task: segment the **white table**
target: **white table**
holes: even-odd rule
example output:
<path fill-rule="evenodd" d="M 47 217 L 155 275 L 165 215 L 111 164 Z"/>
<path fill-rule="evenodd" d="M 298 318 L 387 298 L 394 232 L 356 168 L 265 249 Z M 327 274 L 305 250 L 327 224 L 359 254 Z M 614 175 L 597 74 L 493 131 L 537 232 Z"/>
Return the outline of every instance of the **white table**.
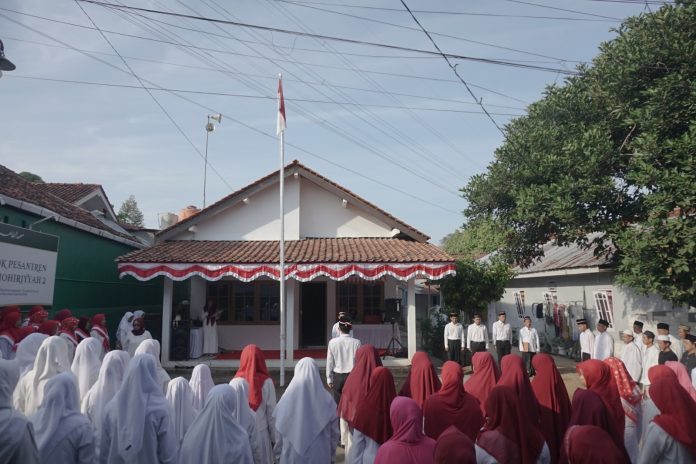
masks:
<path fill-rule="evenodd" d="M 392 336 L 392 325 L 388 323 L 386 324 L 353 324 L 353 337 L 359 340 L 362 345 L 369 344 L 373 345 L 376 349 L 383 349 L 387 348 Z M 399 325 L 394 323 L 394 334 L 397 340 L 401 341 Z"/>
<path fill-rule="evenodd" d="M 192 327 L 190 330 L 190 338 L 189 355 L 190 359 L 196 359 L 201 357 L 203 353 L 203 329 L 200 327 Z"/>

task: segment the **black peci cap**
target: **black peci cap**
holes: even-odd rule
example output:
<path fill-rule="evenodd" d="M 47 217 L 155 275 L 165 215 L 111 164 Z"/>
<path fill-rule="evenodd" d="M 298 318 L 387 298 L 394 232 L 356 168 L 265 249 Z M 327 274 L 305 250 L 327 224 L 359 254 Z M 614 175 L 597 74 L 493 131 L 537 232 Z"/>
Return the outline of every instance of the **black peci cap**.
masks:
<path fill-rule="evenodd" d="M 644 325 L 644 323 L 638 320 L 637 320 L 635 321 L 634 321 L 633 325 L 636 326 L 640 327 L 641 329 Z"/>
<path fill-rule="evenodd" d="M 577 325 L 583 324 L 587 325 L 587 323 L 586 319 L 582 318 L 581 319 L 577 319 L 576 322 Z"/>
<path fill-rule="evenodd" d="M 604 319 L 599 319 L 598 324 L 601 324 L 605 326 L 605 327 L 609 327 L 609 322 Z"/>
<path fill-rule="evenodd" d="M 658 323 L 657 325 L 657 329 L 669 330 L 669 324 L 663 323 Z"/>

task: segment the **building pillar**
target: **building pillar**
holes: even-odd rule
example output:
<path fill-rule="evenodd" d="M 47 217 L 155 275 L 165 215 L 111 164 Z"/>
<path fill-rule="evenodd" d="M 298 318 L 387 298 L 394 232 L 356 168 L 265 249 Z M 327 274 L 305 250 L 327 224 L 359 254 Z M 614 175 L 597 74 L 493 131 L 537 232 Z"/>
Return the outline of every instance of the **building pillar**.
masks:
<path fill-rule="evenodd" d="M 326 303 L 327 307 L 326 312 L 326 341 L 327 345 L 331 338 L 331 333 L 333 326 L 337 319 L 337 300 L 336 296 L 337 292 L 337 282 L 329 278 L 326 289 L 327 293 Z"/>
<path fill-rule="evenodd" d="M 417 349 L 416 342 L 417 338 L 416 331 L 416 315 L 415 278 L 410 278 L 407 283 L 407 333 L 408 355 L 409 360 L 411 360 Z"/>
<path fill-rule="evenodd" d="M 296 314 L 298 307 L 296 301 L 299 285 L 297 281 L 293 279 L 288 279 L 285 286 L 286 296 L 285 300 L 286 304 L 286 354 L 287 366 L 291 366 L 294 361 L 295 333 L 295 326 Z"/>
<path fill-rule="evenodd" d="M 171 330 L 172 315 L 173 295 L 173 280 L 164 277 L 163 294 L 162 319 L 162 330 L 161 357 L 162 364 L 168 364 L 170 360 Z"/>

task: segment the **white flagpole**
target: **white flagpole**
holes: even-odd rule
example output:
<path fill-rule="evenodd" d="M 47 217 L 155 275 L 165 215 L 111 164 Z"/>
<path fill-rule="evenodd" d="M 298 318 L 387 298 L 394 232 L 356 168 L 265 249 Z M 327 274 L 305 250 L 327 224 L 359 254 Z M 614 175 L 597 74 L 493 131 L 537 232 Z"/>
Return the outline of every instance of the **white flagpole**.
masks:
<path fill-rule="evenodd" d="M 285 355 L 286 333 L 286 313 L 285 290 L 285 271 L 284 267 L 285 263 L 284 250 L 284 129 L 280 133 L 280 167 L 279 171 L 280 175 L 279 183 L 280 223 L 279 259 L 280 265 L 280 386 L 285 386 Z M 279 83 L 282 82 L 282 75 L 279 73 Z"/>

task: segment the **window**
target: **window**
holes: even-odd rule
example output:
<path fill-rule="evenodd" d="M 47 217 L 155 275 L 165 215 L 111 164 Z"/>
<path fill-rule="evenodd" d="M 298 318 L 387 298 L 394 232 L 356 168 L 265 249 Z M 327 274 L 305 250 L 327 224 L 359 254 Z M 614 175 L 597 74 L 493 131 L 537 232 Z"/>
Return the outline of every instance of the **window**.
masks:
<path fill-rule="evenodd" d="M 228 281 L 228 282 L 208 283 L 208 298 L 212 298 L 216 302 L 218 309 L 222 311 L 220 323 L 240 324 L 249 323 L 255 324 L 262 323 L 278 323 L 280 315 L 280 298 L 279 283 L 274 281 L 258 281 L 248 282 Z"/>
<path fill-rule="evenodd" d="M 519 318 L 523 318 L 525 314 L 524 302 L 523 298 L 523 294 L 519 292 L 515 292 L 513 293 L 515 300 L 516 307 L 518 314 Z"/>
<path fill-rule="evenodd" d="M 381 317 L 384 307 L 384 281 L 378 281 L 370 282 L 362 281 L 348 281 L 337 283 L 337 312 L 348 312 L 352 317 L 358 321 L 364 321 L 366 316 L 369 318 Z"/>
<path fill-rule="evenodd" d="M 609 322 L 609 326 L 610 328 L 614 326 L 612 293 L 612 290 L 601 290 L 599 291 L 593 292 L 595 303 L 595 307 L 598 313 L 598 319 L 604 319 Z"/>

